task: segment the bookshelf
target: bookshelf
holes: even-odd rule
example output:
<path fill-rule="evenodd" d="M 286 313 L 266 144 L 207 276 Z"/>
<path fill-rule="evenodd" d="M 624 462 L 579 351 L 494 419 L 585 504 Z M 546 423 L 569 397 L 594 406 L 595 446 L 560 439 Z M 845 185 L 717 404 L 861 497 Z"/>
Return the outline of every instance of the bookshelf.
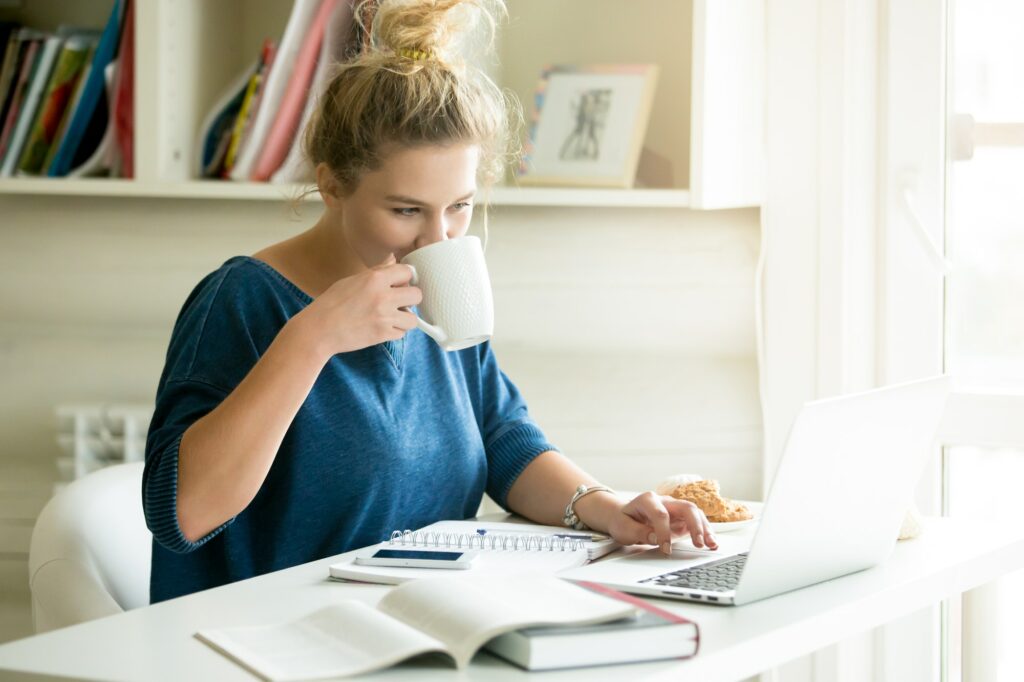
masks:
<path fill-rule="evenodd" d="M 116 179 L 52 179 L 18 178 L 0 183 L 0 195 L 51 196 L 80 196 L 106 198 L 157 198 L 283 201 L 300 195 L 309 186 L 298 184 L 245 183 L 202 181 L 162 182 Z M 488 204 L 495 206 L 684 208 L 689 207 L 689 194 L 686 190 L 662 189 L 615 190 L 609 189 L 517 187 L 498 186 L 492 189 Z M 319 201 L 319 196 L 314 193 L 305 197 L 303 201 Z"/>
<path fill-rule="evenodd" d="M 649 150 L 641 162 L 640 179 L 647 187 L 630 190 L 498 187 L 492 194 L 492 204 L 513 206 L 727 208 L 759 205 L 760 189 L 761 86 L 760 61 L 763 30 L 760 5 L 752 0 L 654 0 L 626 5 L 616 0 L 508 0 L 510 17 L 498 38 L 498 63 L 489 70 L 499 83 L 516 93 L 528 114 L 540 69 L 548 63 L 658 63 L 661 72 L 645 145 Z M 292 4 L 275 0 L 136 0 L 135 180 L 60 180 L 17 178 L 0 180 L 0 196 L 29 195 L 248 200 L 275 200 L 295 195 L 295 187 L 196 180 L 195 157 L 200 122 L 220 92 L 255 55 L 264 36 L 280 37 Z M 0 9 L 0 17 L 49 30 L 64 22 L 103 26 L 112 0 L 23 0 L 16 9 Z"/>

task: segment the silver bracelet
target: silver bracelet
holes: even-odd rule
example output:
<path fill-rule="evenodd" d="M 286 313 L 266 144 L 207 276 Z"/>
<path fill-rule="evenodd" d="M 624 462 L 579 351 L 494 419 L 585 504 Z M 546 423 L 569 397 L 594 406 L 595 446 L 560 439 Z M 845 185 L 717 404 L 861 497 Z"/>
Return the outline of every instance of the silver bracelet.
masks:
<path fill-rule="evenodd" d="M 605 491 L 614 494 L 614 491 L 606 486 L 601 485 L 597 485 L 589 487 L 581 484 L 577 488 L 572 498 L 566 508 L 563 518 L 563 524 L 575 530 L 588 530 L 589 528 L 579 518 L 575 512 L 574 506 L 578 500 L 590 493 L 601 491 Z"/>

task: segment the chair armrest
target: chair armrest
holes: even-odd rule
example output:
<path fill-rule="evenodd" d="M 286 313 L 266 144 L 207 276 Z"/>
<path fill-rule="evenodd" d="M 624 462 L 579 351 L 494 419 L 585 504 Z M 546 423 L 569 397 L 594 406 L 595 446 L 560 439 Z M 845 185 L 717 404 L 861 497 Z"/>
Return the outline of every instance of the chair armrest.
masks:
<path fill-rule="evenodd" d="M 65 559 L 56 559 L 43 564 L 30 577 L 33 621 L 36 633 L 40 633 L 119 613 L 124 612 L 93 574 L 77 562 Z"/>

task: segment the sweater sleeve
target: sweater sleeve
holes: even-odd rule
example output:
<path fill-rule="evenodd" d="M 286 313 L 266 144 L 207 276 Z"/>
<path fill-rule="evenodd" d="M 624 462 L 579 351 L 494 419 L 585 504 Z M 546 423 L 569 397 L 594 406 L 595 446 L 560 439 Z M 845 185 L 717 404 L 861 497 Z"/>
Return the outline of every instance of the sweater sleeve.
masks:
<path fill-rule="evenodd" d="M 217 407 L 253 367 L 274 331 L 272 318 L 262 311 L 269 307 L 253 298 L 259 294 L 257 287 L 233 275 L 230 267 L 223 267 L 200 282 L 187 299 L 174 326 L 147 438 L 142 489 L 143 506 L 147 523 L 157 542 L 171 551 L 182 553 L 193 551 L 208 541 L 230 524 L 232 519 L 195 542 L 190 542 L 182 533 L 177 512 L 179 449 L 184 432 L 194 423 Z"/>
<path fill-rule="evenodd" d="M 557 447 L 548 441 L 545 435 L 529 415 L 527 405 L 519 390 L 500 368 L 489 342 L 480 345 L 480 379 L 482 383 L 482 431 L 488 464 L 486 492 L 495 502 L 508 511 L 507 496 L 512 485 L 529 463 L 538 455 L 549 450 L 559 451 Z"/>
<path fill-rule="evenodd" d="M 177 514 L 178 458 L 180 444 L 185 431 L 197 420 L 214 409 L 227 395 L 222 389 L 198 381 L 183 380 L 167 382 L 160 391 L 146 446 L 146 460 L 143 478 L 143 506 L 148 527 L 161 545 L 174 552 L 185 553 L 200 547 L 224 529 L 233 519 L 228 521 L 196 541 L 190 542 L 182 532 Z"/>

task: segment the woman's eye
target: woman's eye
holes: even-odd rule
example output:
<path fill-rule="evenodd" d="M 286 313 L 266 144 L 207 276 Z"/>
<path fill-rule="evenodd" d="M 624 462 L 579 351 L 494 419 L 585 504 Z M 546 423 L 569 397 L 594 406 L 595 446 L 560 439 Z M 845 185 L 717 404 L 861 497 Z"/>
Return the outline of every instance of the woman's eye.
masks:
<path fill-rule="evenodd" d="M 460 202 L 453 205 L 452 208 L 458 211 L 464 210 L 472 205 L 468 202 Z"/>
<path fill-rule="evenodd" d="M 411 217 L 417 215 L 420 209 L 413 207 L 404 207 L 402 208 L 398 208 L 392 209 L 396 214 L 407 217 Z"/>

